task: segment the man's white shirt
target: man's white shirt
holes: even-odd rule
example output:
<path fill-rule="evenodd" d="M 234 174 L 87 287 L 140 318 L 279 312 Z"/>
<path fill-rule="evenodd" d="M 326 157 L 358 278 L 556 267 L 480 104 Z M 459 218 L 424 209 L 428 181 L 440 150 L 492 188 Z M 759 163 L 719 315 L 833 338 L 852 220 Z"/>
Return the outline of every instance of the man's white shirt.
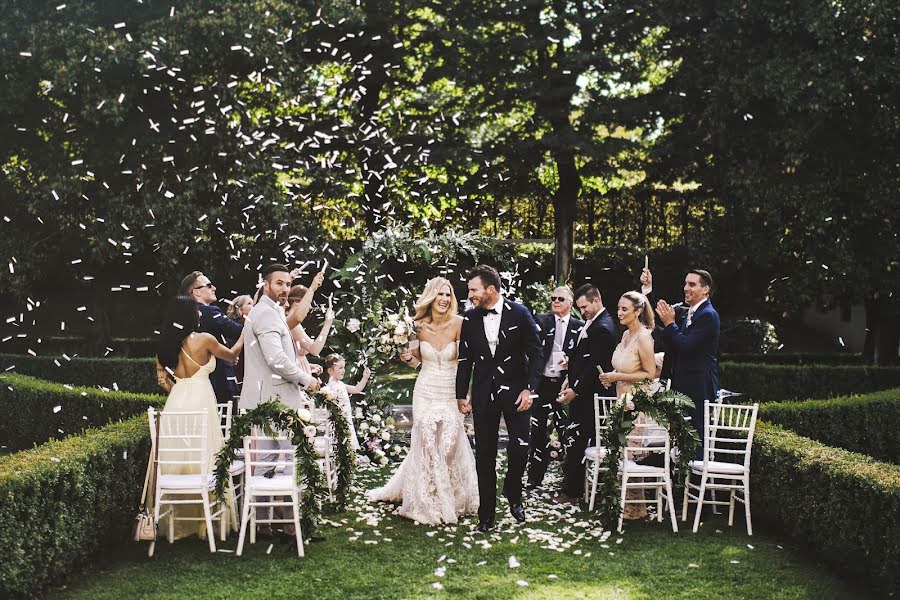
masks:
<path fill-rule="evenodd" d="M 504 304 L 504 299 L 501 295 L 498 299 L 495 305 L 489 308 L 495 310 L 496 314 L 488 312 L 483 318 L 484 328 L 485 333 L 490 349 L 492 356 L 496 353 L 496 349 L 499 342 L 500 326 Z"/>

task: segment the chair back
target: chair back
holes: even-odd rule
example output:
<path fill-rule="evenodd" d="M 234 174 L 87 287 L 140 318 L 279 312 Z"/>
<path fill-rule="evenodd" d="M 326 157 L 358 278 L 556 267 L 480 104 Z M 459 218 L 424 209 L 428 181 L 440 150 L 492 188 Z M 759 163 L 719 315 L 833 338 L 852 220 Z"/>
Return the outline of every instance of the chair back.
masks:
<path fill-rule="evenodd" d="M 595 445 L 599 446 L 603 446 L 603 434 L 607 428 L 607 424 L 608 416 L 612 409 L 612 407 L 617 400 L 616 396 L 601 396 L 595 393 L 594 398 L 594 435 Z"/>
<path fill-rule="evenodd" d="M 726 404 L 720 401 L 711 403 L 707 400 L 704 404 L 704 423 L 705 431 L 703 455 L 704 462 L 718 460 L 723 462 L 742 463 L 748 470 L 759 405 Z"/>
<path fill-rule="evenodd" d="M 623 457 L 625 461 L 636 459 L 633 455 L 638 454 L 642 455 L 658 453 L 663 454 L 665 472 L 669 472 L 671 459 L 670 446 L 670 438 L 668 432 L 657 423 L 652 421 L 644 423 L 635 423 L 634 428 L 626 437 L 626 444 L 623 448 Z"/>
<path fill-rule="evenodd" d="M 244 461 L 249 473 L 256 475 L 278 467 L 285 468 L 294 464 L 294 457 L 296 446 L 290 445 L 288 434 L 283 431 L 276 430 L 274 438 L 266 434 L 256 427 L 252 427 L 251 435 L 244 437 Z M 271 442 L 280 442 L 275 445 Z"/>
<path fill-rule="evenodd" d="M 233 404 L 229 401 L 224 403 L 217 403 L 217 408 L 220 426 L 224 438 L 227 442 L 231 427 L 233 418 Z"/>
<path fill-rule="evenodd" d="M 209 475 L 210 467 L 209 430 L 209 415 L 207 409 L 197 411 L 162 411 L 156 416 L 159 420 L 158 451 L 158 473 L 196 474 Z"/>

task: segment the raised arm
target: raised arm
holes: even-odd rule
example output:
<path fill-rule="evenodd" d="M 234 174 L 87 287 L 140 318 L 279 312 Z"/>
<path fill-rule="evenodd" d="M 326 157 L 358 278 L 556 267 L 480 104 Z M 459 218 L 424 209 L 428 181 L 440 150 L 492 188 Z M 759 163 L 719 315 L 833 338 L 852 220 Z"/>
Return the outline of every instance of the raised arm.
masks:
<path fill-rule="evenodd" d="M 309 286 L 307 292 L 300 301 L 293 305 L 286 316 L 288 327 L 292 330 L 299 324 L 303 322 L 308 314 L 313 302 L 315 291 L 319 289 L 324 281 L 324 274 L 320 272 L 316 274 Z"/>
<path fill-rule="evenodd" d="M 357 384 L 352 386 L 348 385 L 345 387 L 350 395 L 362 393 L 366 386 L 370 378 L 371 373 L 370 369 L 366 366 L 363 370 L 363 374 L 361 379 Z"/>
<path fill-rule="evenodd" d="M 229 361 L 233 361 L 239 356 L 243 346 L 243 335 L 239 335 L 238 339 L 234 345 L 230 348 L 221 344 L 212 334 L 204 333 L 199 335 L 204 349 L 217 358 Z"/>

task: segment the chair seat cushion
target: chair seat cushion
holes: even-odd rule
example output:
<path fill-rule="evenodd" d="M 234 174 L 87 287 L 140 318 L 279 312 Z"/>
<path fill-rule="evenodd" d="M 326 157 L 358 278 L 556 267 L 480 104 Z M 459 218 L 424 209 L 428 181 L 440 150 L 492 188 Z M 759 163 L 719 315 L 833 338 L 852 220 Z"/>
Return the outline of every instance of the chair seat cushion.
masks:
<path fill-rule="evenodd" d="M 608 453 L 606 448 L 602 446 L 590 446 L 585 449 L 584 455 L 586 459 L 593 460 L 602 460 Z"/>
<path fill-rule="evenodd" d="M 245 464 L 243 460 L 236 460 L 229 466 L 229 473 L 231 476 L 235 476 L 243 474 L 245 470 Z"/>
<path fill-rule="evenodd" d="M 215 488 L 215 478 L 211 474 L 207 479 L 205 486 L 201 474 L 164 474 L 159 477 L 158 483 L 159 489 L 177 489 L 181 490 L 186 489 L 198 489 L 202 488 L 211 489 Z"/>
<path fill-rule="evenodd" d="M 709 461 L 705 463 L 700 460 L 693 460 L 689 462 L 689 468 L 696 473 L 702 473 L 706 464 L 707 473 L 713 473 L 733 475 L 743 475 L 745 472 L 744 466 L 741 464 L 730 463 L 717 461 Z"/>
<path fill-rule="evenodd" d="M 663 475 L 666 471 L 664 467 L 640 464 L 634 461 L 630 460 L 627 463 L 627 469 L 629 474 L 644 475 Z M 624 465 L 620 462 L 620 472 L 624 469 Z"/>
<path fill-rule="evenodd" d="M 268 478 L 260 475 L 249 477 L 248 486 L 252 488 L 254 492 L 265 491 L 274 493 L 280 491 L 285 493 L 289 493 L 297 487 L 293 477 L 288 475 L 275 475 L 274 477 Z"/>

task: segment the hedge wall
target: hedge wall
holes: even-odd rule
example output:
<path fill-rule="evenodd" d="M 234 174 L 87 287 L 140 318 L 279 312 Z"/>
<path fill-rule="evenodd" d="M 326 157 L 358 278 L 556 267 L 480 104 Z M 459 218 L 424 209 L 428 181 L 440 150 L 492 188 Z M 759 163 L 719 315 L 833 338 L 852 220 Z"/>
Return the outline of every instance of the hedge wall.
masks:
<path fill-rule="evenodd" d="M 827 446 L 770 424 L 760 423 L 754 439 L 751 478 L 751 506 L 754 517 L 760 518 L 805 546 L 838 569 L 869 583 L 880 593 L 885 595 L 900 589 L 900 486 L 900 466 L 876 461 L 870 457 Z"/>
<path fill-rule="evenodd" d="M 148 394 L 158 394 L 163 390 L 156 384 L 155 358 L 130 359 L 122 358 L 90 358 L 76 357 L 72 358 L 0 354 L 0 371 L 20 373 L 55 382 L 91 387 L 101 386 L 105 388 Z"/>
<path fill-rule="evenodd" d="M 722 362 L 720 366 L 719 382 L 722 387 L 745 394 L 740 401 L 771 402 L 795 399 L 822 398 L 872 392 L 900 386 L 900 367 L 848 365 L 801 365 L 793 366 Z"/>
<path fill-rule="evenodd" d="M 98 427 L 144 413 L 149 405 L 160 407 L 166 402 L 164 396 L 111 391 L 106 392 L 93 388 L 64 386 L 22 375 L 7 373 L 0 376 L 0 444 L 14 450 L 25 449 L 52 439 L 60 439 L 72 434 L 77 434 L 90 427 Z"/>
<path fill-rule="evenodd" d="M 66 337 L 60 336 L 38 337 L 14 337 L 0 344 L 0 349 L 3 353 L 18 354 L 27 354 L 29 349 L 39 355 L 58 355 L 63 354 L 89 356 L 91 351 L 91 344 L 88 339 L 81 337 Z M 154 338 L 115 338 L 105 347 L 100 349 L 99 356 L 108 357 L 152 357 L 156 355 L 158 340 Z"/>
<path fill-rule="evenodd" d="M 824 354 L 802 353 L 722 353 L 721 360 L 725 362 L 756 363 L 779 365 L 860 365 L 864 364 L 862 355 L 854 353 L 836 353 Z"/>
<path fill-rule="evenodd" d="M 34 449 L 0 457 L 0 598 L 19 597 L 34 595 L 75 569 L 99 549 L 105 551 L 126 540 L 138 502 L 150 448 L 150 441 L 146 417 L 137 416 L 128 421 L 111 425 L 60 441 L 53 441 Z"/>
<path fill-rule="evenodd" d="M 825 444 L 868 455 L 879 460 L 900 464 L 900 391 L 900 387 L 865 395 L 798 402 L 769 403 L 761 406 L 759 416 L 766 421 L 780 425 L 800 435 L 814 439 Z"/>

